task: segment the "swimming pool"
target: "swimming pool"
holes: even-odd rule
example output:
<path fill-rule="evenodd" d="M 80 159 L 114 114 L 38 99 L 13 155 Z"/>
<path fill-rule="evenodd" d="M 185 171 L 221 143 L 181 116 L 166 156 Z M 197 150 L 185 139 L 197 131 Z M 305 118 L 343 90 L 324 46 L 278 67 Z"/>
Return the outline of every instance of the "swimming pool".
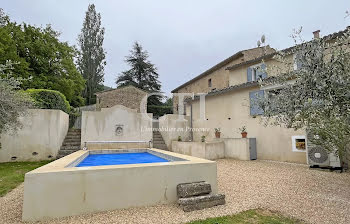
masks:
<path fill-rule="evenodd" d="M 133 164 L 154 163 L 165 162 L 169 162 L 169 160 L 160 157 L 152 154 L 148 152 L 135 152 L 133 153 L 119 153 L 97 154 L 90 154 L 75 167 L 79 167 L 99 166 L 112 165 L 116 165 Z"/>
<path fill-rule="evenodd" d="M 153 148 L 135 148 L 131 149 L 114 149 L 80 150 L 25 174 L 24 189 L 23 210 L 22 219 L 28 221 L 34 221 L 52 218 L 68 216 L 134 207 L 140 207 L 159 204 L 168 204 L 177 202 L 177 184 L 184 183 L 205 181 L 211 184 L 213 195 L 217 192 L 216 162 Z M 82 165 L 90 160 L 93 165 Z M 113 165 L 106 164 L 113 160 Z M 117 159 L 120 164 L 115 164 Z M 97 158 L 97 162 L 91 161 Z"/>

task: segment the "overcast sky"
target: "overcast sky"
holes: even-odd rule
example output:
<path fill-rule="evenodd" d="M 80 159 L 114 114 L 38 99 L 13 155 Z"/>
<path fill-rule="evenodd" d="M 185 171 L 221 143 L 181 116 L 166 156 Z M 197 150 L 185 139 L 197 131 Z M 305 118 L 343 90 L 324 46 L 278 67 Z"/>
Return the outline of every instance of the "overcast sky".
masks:
<path fill-rule="evenodd" d="M 77 44 L 77 37 L 81 29 L 85 13 L 89 3 L 94 3 L 98 12 L 102 15 L 102 25 L 106 28 L 104 47 L 107 53 L 107 65 L 105 69 L 105 85 L 115 87 L 115 78 L 122 71 L 128 68 L 124 61 L 124 57 L 128 54 L 134 41 L 139 41 L 150 54 L 150 60 L 157 66 L 162 84 L 162 91 L 168 93 L 173 89 L 238 51 L 256 46 L 257 41 L 264 33 L 270 46 L 279 49 L 290 47 L 294 43 L 290 36 L 294 28 L 303 27 L 303 37 L 307 40 L 312 39 L 312 31 L 320 29 L 323 36 L 343 29 L 350 24 L 350 18 L 345 18 L 345 11 L 350 9 L 350 0 L 331 1 L 327 0 L 275 0 L 271 1 L 225 0 L 178 0 L 174 1 L 158 0 L 133 0 L 123 1 L 101 0 L 96 1 L 78 0 L 0 0 L 0 5 L 12 20 L 38 25 L 51 24 L 54 29 L 62 33 L 60 39 L 73 45 Z"/>

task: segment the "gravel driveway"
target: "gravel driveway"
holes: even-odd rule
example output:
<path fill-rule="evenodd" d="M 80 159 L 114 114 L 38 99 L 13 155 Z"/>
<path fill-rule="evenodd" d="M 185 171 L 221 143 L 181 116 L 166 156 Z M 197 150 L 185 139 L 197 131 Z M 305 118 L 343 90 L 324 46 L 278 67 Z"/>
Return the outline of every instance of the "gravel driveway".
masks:
<path fill-rule="evenodd" d="M 47 221 L 47 223 L 158 223 L 181 223 L 193 220 L 236 213 L 253 208 L 262 208 L 277 211 L 287 216 L 298 218 L 310 223 L 350 223 L 350 173 L 338 173 L 309 170 L 307 166 L 303 165 L 263 161 L 241 161 L 224 159 L 218 161 L 218 176 L 219 192 L 226 194 L 226 205 L 189 213 L 185 213 L 175 205 L 164 205 L 149 207 L 136 208 L 92 214 Z M 23 197 L 23 184 L 0 199 L 0 223 L 20 223 Z"/>

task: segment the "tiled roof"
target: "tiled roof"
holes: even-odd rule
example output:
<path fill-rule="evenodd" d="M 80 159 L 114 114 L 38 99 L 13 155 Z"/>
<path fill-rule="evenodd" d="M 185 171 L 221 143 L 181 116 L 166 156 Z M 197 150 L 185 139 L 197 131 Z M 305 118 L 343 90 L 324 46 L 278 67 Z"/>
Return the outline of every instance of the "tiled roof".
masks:
<path fill-rule="evenodd" d="M 199 75 L 188 81 L 171 91 L 172 93 L 175 92 L 180 89 L 197 80 L 202 78 L 203 77 L 220 68 L 226 65 L 232 61 L 233 60 L 245 55 L 243 53 L 254 49 L 258 49 L 260 47 L 255 47 L 257 48 L 245 49 L 247 50 L 242 50 L 238 52 L 226 59 L 215 65 Z M 270 49 L 274 50 L 273 48 L 267 47 Z"/>
<path fill-rule="evenodd" d="M 259 85 L 258 81 L 253 81 L 249 82 L 246 82 L 244 83 L 231 86 L 220 89 L 214 90 L 205 94 L 206 98 L 208 96 L 211 96 L 220 95 L 228 92 L 240 90 L 246 88 L 255 87 L 259 86 Z M 184 101 L 188 102 L 194 100 L 196 100 L 200 98 L 200 95 L 195 95 L 193 99 L 189 98 L 186 100 Z M 267 81 L 275 79 L 277 77 L 272 76 L 265 79 L 263 79 Z"/>
<path fill-rule="evenodd" d="M 268 54 L 255 59 L 243 62 L 239 64 L 234 65 L 226 68 L 226 70 L 231 70 L 235 69 L 244 65 L 256 63 L 264 59 L 268 59 L 273 57 L 275 55 L 279 53 L 277 52 L 269 54 Z M 322 39 L 327 40 L 331 40 L 335 38 L 339 37 L 349 30 L 350 28 L 350 26 L 349 26 L 344 30 L 340 31 L 330 34 L 326 36 L 322 37 Z M 296 45 L 282 50 L 280 51 L 286 54 L 291 53 L 293 53 L 293 50 L 299 46 L 301 45 Z"/>
<path fill-rule="evenodd" d="M 272 58 L 276 53 L 272 53 L 272 54 L 263 55 L 263 56 L 256 58 L 252 60 L 247 61 L 231 66 L 226 68 L 226 70 L 232 70 L 238 67 L 240 67 L 244 65 L 251 64 L 259 62 L 264 59 Z"/>

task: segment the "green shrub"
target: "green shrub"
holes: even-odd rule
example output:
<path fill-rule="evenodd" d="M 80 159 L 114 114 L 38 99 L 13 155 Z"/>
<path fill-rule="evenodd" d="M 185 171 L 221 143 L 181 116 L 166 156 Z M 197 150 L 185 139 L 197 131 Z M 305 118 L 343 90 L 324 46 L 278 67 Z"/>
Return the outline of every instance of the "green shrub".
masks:
<path fill-rule="evenodd" d="M 72 108 L 71 109 L 71 110 L 69 114 L 69 128 L 73 128 L 74 125 L 77 119 L 82 115 L 81 111 L 77 111 L 76 109 Z"/>
<path fill-rule="evenodd" d="M 153 116 L 156 117 L 160 117 L 166 114 L 171 114 L 173 113 L 172 108 L 172 106 L 155 105 L 148 105 L 147 108 L 147 112 L 149 113 L 153 113 Z"/>
<path fill-rule="evenodd" d="M 25 91 L 33 98 L 35 107 L 42 109 L 56 109 L 61 110 L 67 113 L 71 112 L 70 111 L 70 107 L 69 103 L 64 95 L 58 91 L 53 90 L 41 89 L 29 89 Z"/>
<path fill-rule="evenodd" d="M 181 142 L 182 141 L 182 137 L 180 136 L 178 136 L 178 141 Z"/>

